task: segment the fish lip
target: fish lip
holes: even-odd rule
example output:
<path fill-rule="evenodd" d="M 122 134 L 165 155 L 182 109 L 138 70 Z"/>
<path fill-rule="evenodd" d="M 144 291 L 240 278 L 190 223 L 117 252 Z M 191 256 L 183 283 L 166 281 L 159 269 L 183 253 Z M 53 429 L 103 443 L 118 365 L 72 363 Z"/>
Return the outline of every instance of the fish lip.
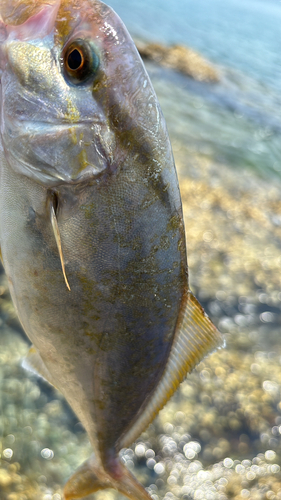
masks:
<path fill-rule="evenodd" d="M 60 121 L 54 124 L 50 118 L 50 120 L 30 121 L 32 120 L 21 119 L 17 118 L 17 119 L 13 118 L 14 124 L 17 120 L 18 126 L 23 126 L 28 130 L 35 130 L 40 135 L 40 127 L 45 133 L 48 129 L 50 132 L 54 131 L 65 130 L 82 127 L 86 125 L 89 126 L 89 125 L 96 126 L 96 125 L 103 126 L 105 125 L 103 121 L 93 121 L 93 119 L 85 120 L 81 120 L 73 123 L 65 121 Z M 1 84 L 1 70 L 0 72 L 0 86 Z"/>
<path fill-rule="evenodd" d="M 108 175 L 108 171 L 107 170 L 103 170 L 94 174 L 95 173 L 89 172 L 87 172 L 83 174 L 75 179 L 70 179 L 72 178 L 66 179 L 67 180 L 57 178 L 57 180 L 52 179 L 50 186 L 51 189 L 58 188 L 64 188 L 70 186 L 79 186 L 79 188 L 83 189 L 89 186 L 89 183 L 93 184 L 94 183 L 99 182 L 103 177 Z"/>

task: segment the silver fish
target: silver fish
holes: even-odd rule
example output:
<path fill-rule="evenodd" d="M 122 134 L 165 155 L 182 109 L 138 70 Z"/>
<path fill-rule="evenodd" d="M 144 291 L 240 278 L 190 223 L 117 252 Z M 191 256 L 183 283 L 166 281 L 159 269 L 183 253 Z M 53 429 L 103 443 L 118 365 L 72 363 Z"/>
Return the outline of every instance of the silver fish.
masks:
<path fill-rule="evenodd" d="M 112 487 L 133 500 L 147 500 L 151 497 L 120 461 L 118 455 L 121 448 L 129 446 L 151 422 L 189 372 L 206 354 L 221 343 L 220 335 L 189 290 L 183 217 L 177 177 L 164 119 L 151 83 L 130 35 L 114 11 L 98 0 L 56 0 L 52 3 L 37 3 L 36 11 L 29 13 L 34 1 L 22 1 L 18 24 L 0 23 L 1 112 L 0 147 L 0 236 L 1 254 L 13 301 L 22 325 L 33 345 L 24 364 L 43 376 L 60 390 L 83 424 L 89 436 L 94 453 L 68 481 L 64 490 L 65 500 L 82 497 L 99 489 Z"/>

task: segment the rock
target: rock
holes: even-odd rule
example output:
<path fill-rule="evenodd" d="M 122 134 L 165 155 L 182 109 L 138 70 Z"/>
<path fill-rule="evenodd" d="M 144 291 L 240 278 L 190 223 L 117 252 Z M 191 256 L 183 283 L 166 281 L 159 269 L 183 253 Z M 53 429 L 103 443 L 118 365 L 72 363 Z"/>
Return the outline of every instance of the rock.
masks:
<path fill-rule="evenodd" d="M 202 81 L 215 83 L 219 81 L 219 76 L 217 70 L 199 54 L 194 50 L 181 45 L 174 45 L 169 47 L 156 43 L 150 43 L 136 42 L 139 52 L 143 59 L 150 59 L 166 67 L 174 69 L 198 81 Z"/>

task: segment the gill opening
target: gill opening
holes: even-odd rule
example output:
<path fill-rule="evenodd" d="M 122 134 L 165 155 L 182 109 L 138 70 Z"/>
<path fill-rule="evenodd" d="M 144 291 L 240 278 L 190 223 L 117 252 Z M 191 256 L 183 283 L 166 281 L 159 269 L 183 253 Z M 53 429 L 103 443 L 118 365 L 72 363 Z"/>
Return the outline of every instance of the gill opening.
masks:
<path fill-rule="evenodd" d="M 58 250 L 61 263 L 62 271 L 66 286 L 69 291 L 71 291 L 71 289 L 66 275 L 64 259 L 63 254 L 59 229 L 57 220 L 58 202 L 58 197 L 56 193 L 52 191 L 50 194 L 50 211 L 51 223 L 55 238 Z"/>

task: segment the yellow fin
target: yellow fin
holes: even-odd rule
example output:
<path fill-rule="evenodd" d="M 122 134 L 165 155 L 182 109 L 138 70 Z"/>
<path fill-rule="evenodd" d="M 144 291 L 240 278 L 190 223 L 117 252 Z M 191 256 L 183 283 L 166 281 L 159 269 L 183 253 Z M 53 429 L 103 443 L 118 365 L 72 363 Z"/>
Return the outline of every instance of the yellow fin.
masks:
<path fill-rule="evenodd" d="M 187 374 L 199 363 L 206 354 L 218 347 L 223 345 L 223 339 L 220 333 L 212 323 L 195 297 L 189 292 L 186 298 L 186 302 L 179 320 L 176 333 L 164 373 L 149 401 L 144 410 L 139 412 L 139 416 L 132 427 L 128 431 L 121 439 L 119 443 L 119 449 L 128 447 L 136 440 L 152 421 L 174 393 Z"/>
<path fill-rule="evenodd" d="M 33 373 L 47 381 L 51 385 L 55 387 L 52 376 L 46 366 L 42 359 L 40 354 L 32 344 L 26 356 L 21 363 L 23 368 Z"/>
<path fill-rule="evenodd" d="M 96 462 L 94 453 L 87 461 L 82 464 L 68 481 L 64 488 L 64 500 L 72 500 L 82 498 L 101 489 L 113 488 L 129 498 L 131 500 L 151 500 L 151 498 L 144 488 L 117 458 L 115 464 L 117 473 L 114 477 L 111 473 L 106 471 L 103 467 Z"/>
<path fill-rule="evenodd" d="M 52 203 L 50 208 L 51 212 L 51 221 L 54 234 L 60 257 L 62 270 L 65 282 L 67 287 L 69 291 L 71 291 L 68 280 L 66 275 L 65 268 L 64 260 L 62 250 L 61 240 L 57 221 L 53 205 Z"/>
<path fill-rule="evenodd" d="M 64 488 L 64 500 L 73 500 L 78 498 L 82 498 L 100 489 L 108 487 L 103 485 L 104 483 L 99 480 L 95 472 L 95 458 L 93 454 L 91 457 L 80 466 L 70 478 L 67 482 Z M 107 486 L 110 487 L 110 484 Z"/>

